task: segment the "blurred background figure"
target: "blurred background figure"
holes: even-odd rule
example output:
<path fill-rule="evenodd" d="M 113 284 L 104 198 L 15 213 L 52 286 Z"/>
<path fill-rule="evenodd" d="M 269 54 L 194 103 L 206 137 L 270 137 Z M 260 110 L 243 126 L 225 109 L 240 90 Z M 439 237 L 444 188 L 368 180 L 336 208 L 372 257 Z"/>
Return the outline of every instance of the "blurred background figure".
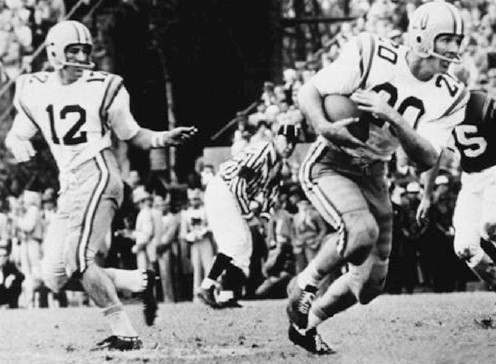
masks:
<path fill-rule="evenodd" d="M 187 242 L 189 246 L 191 257 L 191 262 L 193 270 L 193 297 L 195 297 L 206 274 L 212 263 L 214 255 L 211 232 L 208 225 L 205 209 L 203 205 L 203 201 L 202 192 L 198 189 L 190 189 L 188 192 L 189 207 L 183 211 L 181 223 L 180 238 Z"/>
<path fill-rule="evenodd" d="M 18 308 L 19 298 L 22 292 L 22 283 L 25 277 L 16 266 L 14 262 L 10 261 L 10 247 L 7 245 L 0 245 L 0 306 L 4 305 L 8 305 L 9 308 Z"/>

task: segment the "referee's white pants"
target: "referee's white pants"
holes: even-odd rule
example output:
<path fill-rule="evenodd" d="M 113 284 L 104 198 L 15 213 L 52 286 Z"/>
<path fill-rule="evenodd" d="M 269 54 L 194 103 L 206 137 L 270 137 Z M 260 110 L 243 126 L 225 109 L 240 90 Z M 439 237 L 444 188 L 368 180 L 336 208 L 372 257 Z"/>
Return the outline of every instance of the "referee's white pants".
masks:
<path fill-rule="evenodd" d="M 252 252 L 252 236 L 247 222 L 242 216 L 241 210 L 235 197 L 226 184 L 218 175 L 208 183 L 205 193 L 204 199 L 208 222 L 218 246 L 218 252 L 226 255 L 232 258 L 232 264 L 239 268 L 248 276 L 249 272 L 250 259 Z"/>

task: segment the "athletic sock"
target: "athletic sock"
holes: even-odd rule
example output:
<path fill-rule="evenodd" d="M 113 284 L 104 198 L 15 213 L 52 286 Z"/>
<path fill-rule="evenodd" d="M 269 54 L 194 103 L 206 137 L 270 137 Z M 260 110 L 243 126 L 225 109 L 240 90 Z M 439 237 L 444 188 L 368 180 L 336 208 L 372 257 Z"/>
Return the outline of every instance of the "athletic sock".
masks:
<path fill-rule="evenodd" d="M 310 310 L 308 316 L 308 323 L 306 329 L 308 330 L 317 327 L 323 320 L 316 315 L 312 310 Z"/>
<path fill-rule="evenodd" d="M 201 286 L 201 288 L 207 290 L 216 285 L 216 281 L 213 280 L 207 277 L 202 281 Z"/>
<path fill-rule="evenodd" d="M 316 267 L 315 266 L 314 261 L 311 261 L 303 271 L 298 275 L 297 280 L 298 285 L 301 289 L 305 289 L 308 285 L 315 287 L 317 287 L 320 282 L 323 278 L 317 271 Z"/>
<path fill-rule="evenodd" d="M 212 266 L 207 276 L 210 280 L 216 281 L 217 279 L 229 265 L 232 259 L 232 258 L 222 253 L 218 253 L 215 258 Z"/>
<path fill-rule="evenodd" d="M 134 337 L 139 337 L 136 331 L 132 325 L 127 314 L 124 310 L 123 305 L 116 305 L 103 309 L 103 313 L 105 318 L 109 324 L 111 328 L 112 333 L 117 336 Z"/>
<path fill-rule="evenodd" d="M 495 264 L 496 262 L 496 245 L 492 242 L 481 238 L 480 243 L 481 247 L 484 251 L 491 259 Z"/>

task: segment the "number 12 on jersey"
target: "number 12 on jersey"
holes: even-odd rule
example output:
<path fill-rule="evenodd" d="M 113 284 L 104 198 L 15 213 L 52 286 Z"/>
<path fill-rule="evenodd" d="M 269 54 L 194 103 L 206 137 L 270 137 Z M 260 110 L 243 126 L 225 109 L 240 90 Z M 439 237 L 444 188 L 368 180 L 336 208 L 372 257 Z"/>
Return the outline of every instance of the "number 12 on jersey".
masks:
<path fill-rule="evenodd" d="M 50 129 L 52 136 L 52 140 L 54 144 L 75 145 L 87 142 L 87 136 L 86 131 L 80 130 L 86 121 L 86 110 L 77 104 L 75 105 L 68 105 L 63 107 L 60 111 L 57 122 L 53 105 L 48 105 L 46 109 L 49 117 Z M 62 144 L 60 138 L 61 137 L 57 134 L 56 127 L 56 123 L 65 122 L 67 117 L 70 114 L 77 114 L 78 117 L 76 121 L 65 134 L 62 138 Z"/>

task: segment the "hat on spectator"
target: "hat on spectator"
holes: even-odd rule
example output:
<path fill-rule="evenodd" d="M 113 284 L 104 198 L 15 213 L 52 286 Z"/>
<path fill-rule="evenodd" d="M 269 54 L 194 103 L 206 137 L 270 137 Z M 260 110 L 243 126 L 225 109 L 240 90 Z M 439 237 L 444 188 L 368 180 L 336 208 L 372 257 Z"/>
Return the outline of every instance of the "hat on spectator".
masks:
<path fill-rule="evenodd" d="M 42 195 L 42 202 L 50 202 L 55 200 L 55 190 L 52 188 L 46 188 Z"/>
<path fill-rule="evenodd" d="M 133 192 L 133 201 L 134 203 L 138 203 L 150 198 L 151 198 L 150 194 L 147 192 L 143 186 L 138 186 Z"/>
<path fill-rule="evenodd" d="M 447 176 L 443 175 L 440 175 L 436 177 L 435 181 L 435 185 L 438 186 L 444 184 L 449 184 L 449 178 Z"/>
<path fill-rule="evenodd" d="M 418 182 L 414 181 L 410 182 L 409 182 L 406 187 L 406 192 L 409 193 L 419 193 L 420 191 L 420 185 Z"/>

